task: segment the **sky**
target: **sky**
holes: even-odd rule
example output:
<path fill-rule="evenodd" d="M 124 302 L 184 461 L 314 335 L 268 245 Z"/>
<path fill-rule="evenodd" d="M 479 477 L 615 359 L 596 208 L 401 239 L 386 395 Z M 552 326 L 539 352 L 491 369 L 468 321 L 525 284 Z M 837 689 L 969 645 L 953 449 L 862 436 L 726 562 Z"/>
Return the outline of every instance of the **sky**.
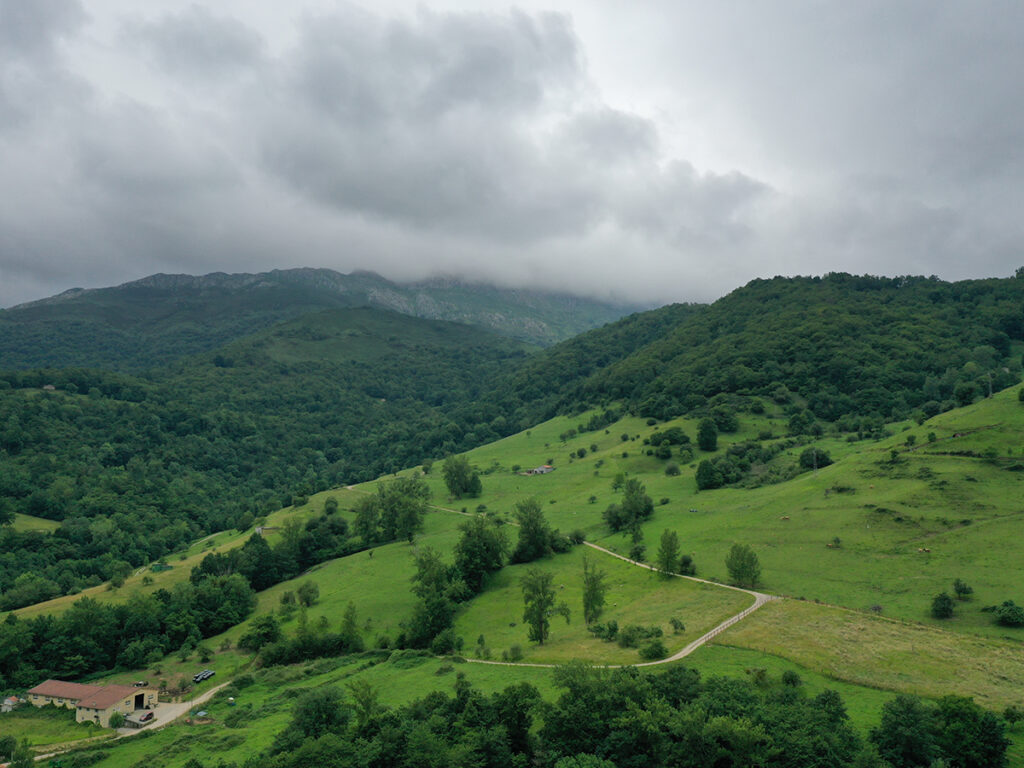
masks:
<path fill-rule="evenodd" d="M 255 272 L 301 266 L 374 271 L 399 282 L 438 275 L 647 303 L 712 300 L 757 277 L 831 272 L 933 275 L 948 279 L 1012 275 L 1024 262 L 1024 92 L 1023 3 L 929 0 L 744 0 L 607 0 L 376 2 L 229 0 L 203 4 L 165 0 L 0 0 L 0 307 L 41 298 L 72 288 L 114 285 L 155 273 Z"/>

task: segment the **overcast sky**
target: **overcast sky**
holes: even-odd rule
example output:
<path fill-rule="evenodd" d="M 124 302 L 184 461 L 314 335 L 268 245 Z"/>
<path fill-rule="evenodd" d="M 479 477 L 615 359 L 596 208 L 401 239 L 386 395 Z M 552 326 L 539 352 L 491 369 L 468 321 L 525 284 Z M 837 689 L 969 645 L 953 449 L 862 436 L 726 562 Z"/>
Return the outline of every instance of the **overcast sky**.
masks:
<path fill-rule="evenodd" d="M 755 277 L 840 271 L 879 274 L 935 274 L 947 279 L 1009 275 L 1024 262 L 1024 44 L 1024 3 L 926 0 L 662 1 L 564 0 L 335 3 L 228 0 L 202 4 L 164 0 L 0 0 L 0 307 L 47 296 L 69 288 L 113 285 L 157 272 L 257 271 L 300 266 L 374 270 L 391 279 L 416 279 L 438 273 L 651 302 L 713 299 Z"/>

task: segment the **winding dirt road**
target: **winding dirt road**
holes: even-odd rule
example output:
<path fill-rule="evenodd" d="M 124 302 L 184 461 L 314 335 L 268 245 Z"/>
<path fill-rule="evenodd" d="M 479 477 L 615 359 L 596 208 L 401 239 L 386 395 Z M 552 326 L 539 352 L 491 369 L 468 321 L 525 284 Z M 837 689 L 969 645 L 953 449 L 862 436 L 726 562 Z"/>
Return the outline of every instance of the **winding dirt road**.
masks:
<path fill-rule="evenodd" d="M 681 574 L 671 574 L 675 577 L 745 593 L 754 598 L 754 603 L 742 611 L 727 619 L 700 637 L 691 642 L 679 651 L 663 659 L 627 665 L 596 665 L 610 668 L 617 668 L 625 666 L 647 667 L 675 662 L 684 658 L 730 627 L 743 619 L 768 602 L 781 599 L 776 596 Z M 553 668 L 560 665 L 548 663 L 508 662 L 466 658 L 467 662 L 505 666 L 516 666 L 546 668 Z M 583 542 L 586 546 L 639 567 L 657 571 L 655 567 L 629 558 L 590 542 Z"/>

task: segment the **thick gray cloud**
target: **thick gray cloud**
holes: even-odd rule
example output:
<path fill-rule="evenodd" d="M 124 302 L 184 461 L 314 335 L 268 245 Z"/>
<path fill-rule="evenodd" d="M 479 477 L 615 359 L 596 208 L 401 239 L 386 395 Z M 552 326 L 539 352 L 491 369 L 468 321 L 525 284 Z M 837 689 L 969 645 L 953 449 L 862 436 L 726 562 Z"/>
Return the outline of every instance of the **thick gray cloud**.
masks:
<path fill-rule="evenodd" d="M 97 0 L 86 7 L 71 0 L 0 1 L 0 306 L 78 286 L 112 284 L 154 272 L 248 271 L 301 265 L 374 269 L 396 280 L 449 271 L 476 278 L 656 301 L 713 298 L 755 276 L 832 271 L 933 274 L 951 278 L 1012 273 L 1024 248 L 1021 140 L 1024 136 L 1024 110 L 1014 80 L 1024 61 L 1014 36 L 1024 18 L 1017 6 L 916 1 L 905 3 L 614 3 L 610 0 L 488 11 L 483 4 L 444 0 L 428 9 L 308 2 L 300 6 L 238 0 L 207 7 L 168 0 L 144 4 Z"/>

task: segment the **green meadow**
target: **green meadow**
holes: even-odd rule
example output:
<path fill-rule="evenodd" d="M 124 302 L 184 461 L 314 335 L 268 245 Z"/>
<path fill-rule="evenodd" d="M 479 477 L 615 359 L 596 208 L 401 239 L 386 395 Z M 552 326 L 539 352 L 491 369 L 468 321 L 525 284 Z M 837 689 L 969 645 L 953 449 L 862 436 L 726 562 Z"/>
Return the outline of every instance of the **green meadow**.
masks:
<path fill-rule="evenodd" d="M 13 529 L 19 532 L 34 531 L 46 532 L 48 533 L 55 530 L 60 526 L 60 522 L 38 517 L 17 513 L 16 512 L 13 524 Z"/>
<path fill-rule="evenodd" d="M 112 733 L 90 723 L 76 723 L 74 710 L 53 707 L 37 708 L 25 705 L 14 711 L 0 714 L 0 738 L 10 736 L 20 739 L 27 739 L 32 747 L 67 744 L 84 740 L 106 740 Z"/>

